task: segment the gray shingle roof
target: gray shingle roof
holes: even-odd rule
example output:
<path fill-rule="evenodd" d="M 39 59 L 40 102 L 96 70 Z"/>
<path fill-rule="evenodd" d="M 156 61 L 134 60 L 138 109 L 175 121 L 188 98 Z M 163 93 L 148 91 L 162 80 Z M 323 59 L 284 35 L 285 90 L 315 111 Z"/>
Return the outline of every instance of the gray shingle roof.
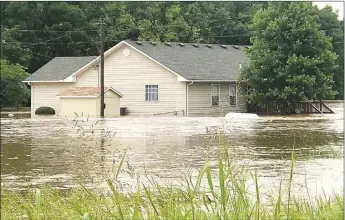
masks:
<path fill-rule="evenodd" d="M 240 64 L 244 65 L 249 60 L 244 52 L 245 46 L 238 46 L 238 50 L 230 45 L 225 45 L 225 48 L 218 44 L 209 44 L 213 47 L 209 48 L 206 44 L 198 44 L 198 48 L 193 46 L 194 43 L 185 43 L 182 48 L 178 43 L 173 43 L 169 46 L 161 42 L 156 42 L 156 46 L 148 42 L 143 42 L 139 46 L 136 41 L 125 40 L 126 42 L 138 49 L 162 64 L 188 80 L 236 80 L 240 70 Z"/>
<path fill-rule="evenodd" d="M 184 46 L 180 46 L 179 43 L 171 43 L 169 46 L 162 42 L 158 42 L 154 45 L 149 42 L 144 42 L 140 45 L 135 41 L 126 40 L 126 42 L 141 51 L 188 80 L 198 80 L 227 81 L 236 80 L 240 71 L 240 64 L 243 65 L 247 63 L 248 59 L 244 51 L 245 46 L 238 46 L 238 50 L 230 45 L 223 45 L 225 48 L 218 44 L 200 44 L 196 47 L 191 43 L 184 43 Z M 66 78 L 96 58 L 98 56 L 89 56 L 85 57 L 56 57 L 31 75 L 24 81 L 58 81 Z"/>
<path fill-rule="evenodd" d="M 46 64 L 35 72 L 30 76 L 23 81 L 55 81 L 62 80 L 66 78 L 78 70 L 82 67 L 90 62 L 98 56 L 86 56 L 84 57 L 57 57 L 53 59 Z"/>

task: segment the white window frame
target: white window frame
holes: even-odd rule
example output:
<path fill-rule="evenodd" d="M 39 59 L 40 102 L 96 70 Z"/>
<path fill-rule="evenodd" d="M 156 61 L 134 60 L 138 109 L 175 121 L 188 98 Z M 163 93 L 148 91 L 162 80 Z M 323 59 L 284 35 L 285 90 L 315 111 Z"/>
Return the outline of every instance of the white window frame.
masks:
<path fill-rule="evenodd" d="M 237 84 L 229 84 L 229 105 L 232 106 L 237 106 L 238 102 L 238 88 Z M 231 97 L 230 99 L 231 95 L 230 97 L 231 93 L 231 86 L 235 86 L 235 104 L 231 104 Z"/>
<path fill-rule="evenodd" d="M 220 84 L 211 84 L 211 106 L 220 106 Z M 218 86 L 218 98 L 219 96 L 218 101 L 218 105 L 213 105 L 212 100 L 213 102 L 212 97 L 212 87 L 214 86 Z"/>
<path fill-rule="evenodd" d="M 158 102 L 159 100 L 159 85 L 155 84 L 146 84 L 144 90 L 144 96 L 145 102 Z M 153 95 L 152 97 L 153 92 L 152 89 L 153 89 L 152 86 L 157 86 L 157 100 L 152 100 Z M 148 94 L 148 99 L 146 99 L 146 95 L 147 91 L 149 95 Z"/>

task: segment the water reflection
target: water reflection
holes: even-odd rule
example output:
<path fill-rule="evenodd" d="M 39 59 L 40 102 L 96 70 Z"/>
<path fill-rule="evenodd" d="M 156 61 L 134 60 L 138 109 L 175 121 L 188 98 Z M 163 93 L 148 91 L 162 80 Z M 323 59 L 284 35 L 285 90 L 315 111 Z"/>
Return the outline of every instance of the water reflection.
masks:
<path fill-rule="evenodd" d="M 32 156 L 31 145 L 28 143 L 12 143 L 2 144 L 1 142 L 1 173 L 2 175 L 6 175 L 14 173 L 21 173 L 25 174 L 33 169 L 32 164 L 32 159 L 31 161 Z"/>
<path fill-rule="evenodd" d="M 216 126 L 221 128 L 224 133 L 224 141 L 228 147 L 229 153 L 234 163 L 245 166 L 247 170 L 257 170 L 263 185 L 269 188 L 279 185 L 280 178 L 288 179 L 291 152 L 294 147 L 298 160 L 295 171 L 297 177 L 296 184 L 304 184 L 304 178 L 308 175 L 308 185 L 316 184 L 318 179 L 330 179 L 332 184 L 330 186 L 340 190 L 342 186 L 342 161 L 339 157 L 342 153 L 343 130 L 342 120 L 329 118 L 320 120 L 287 120 L 283 118 L 267 118 L 257 121 L 233 121 L 222 118 L 133 118 L 128 117 L 102 121 L 96 120 L 73 121 L 69 120 L 39 120 L 35 119 L 3 120 L 1 128 L 1 155 L 2 183 L 14 189 L 23 189 L 29 185 L 33 187 L 46 183 L 62 188 L 67 188 L 75 186 L 80 183 L 104 186 L 104 179 L 109 177 L 114 171 L 114 164 L 118 164 L 126 148 L 127 156 L 124 171 L 133 170 L 140 175 L 151 175 L 157 177 L 160 181 L 181 179 L 191 168 L 199 168 L 209 159 L 214 166 L 221 148 L 218 138 L 207 134 L 205 128 L 209 126 Z M 123 172 L 121 178 L 125 182 L 129 184 L 135 183 L 135 178 L 128 172 Z"/>

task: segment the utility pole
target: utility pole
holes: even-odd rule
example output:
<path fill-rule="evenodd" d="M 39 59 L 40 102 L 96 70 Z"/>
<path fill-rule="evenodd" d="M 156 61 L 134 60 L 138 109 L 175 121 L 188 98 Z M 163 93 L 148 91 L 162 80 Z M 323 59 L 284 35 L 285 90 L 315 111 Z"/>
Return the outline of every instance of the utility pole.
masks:
<path fill-rule="evenodd" d="M 104 118 L 104 111 L 105 107 L 104 100 L 104 32 L 103 27 L 104 23 L 102 19 L 101 22 L 96 24 L 100 24 L 100 48 L 101 66 L 100 82 L 101 86 L 101 96 L 100 113 L 100 117 L 103 118 Z"/>

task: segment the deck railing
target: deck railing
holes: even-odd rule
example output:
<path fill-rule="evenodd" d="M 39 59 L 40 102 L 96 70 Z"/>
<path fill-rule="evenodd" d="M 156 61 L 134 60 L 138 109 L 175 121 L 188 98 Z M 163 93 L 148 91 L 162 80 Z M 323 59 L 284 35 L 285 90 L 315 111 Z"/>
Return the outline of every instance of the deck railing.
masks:
<path fill-rule="evenodd" d="M 271 115 L 274 114 L 325 114 L 330 113 L 330 114 L 334 113 L 332 109 L 327 106 L 324 102 L 320 101 L 306 101 L 298 103 L 296 107 L 284 107 L 274 104 L 268 104 L 264 106 L 253 105 L 248 107 L 248 112 L 252 113 L 261 114 Z"/>

